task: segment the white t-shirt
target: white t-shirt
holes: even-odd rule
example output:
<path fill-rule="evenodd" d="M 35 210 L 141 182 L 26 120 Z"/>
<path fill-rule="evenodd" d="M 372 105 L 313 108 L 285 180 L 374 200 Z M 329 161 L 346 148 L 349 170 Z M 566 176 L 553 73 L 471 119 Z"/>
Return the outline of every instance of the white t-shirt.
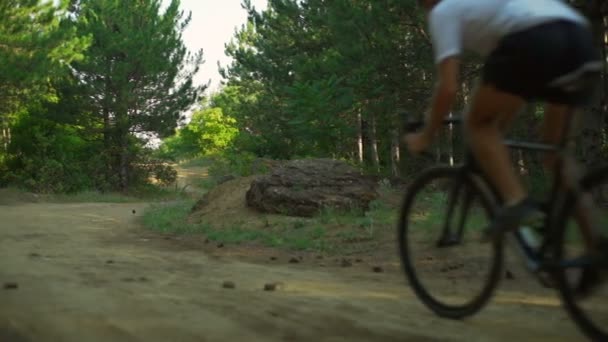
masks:
<path fill-rule="evenodd" d="M 429 27 L 432 39 L 436 64 L 448 57 L 460 54 L 464 51 L 470 51 L 486 57 L 497 45 L 501 38 L 508 34 L 527 29 L 536 25 L 555 20 L 566 20 L 588 25 L 587 19 L 568 5 L 559 0 L 443 0 L 432 9 L 429 16 Z"/>

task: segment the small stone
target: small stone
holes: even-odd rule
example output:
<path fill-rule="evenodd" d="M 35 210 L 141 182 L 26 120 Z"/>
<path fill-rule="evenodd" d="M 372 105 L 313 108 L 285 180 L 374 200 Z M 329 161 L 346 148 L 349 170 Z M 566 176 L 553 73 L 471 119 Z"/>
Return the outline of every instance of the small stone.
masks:
<path fill-rule="evenodd" d="M 272 257 L 271 255 L 270 260 L 275 261 L 277 260 L 277 257 L 273 256 Z"/>
<path fill-rule="evenodd" d="M 352 262 L 350 260 L 346 259 L 342 259 L 341 264 L 342 267 L 350 267 L 352 266 Z"/>
<path fill-rule="evenodd" d="M 224 244 L 223 243 L 219 243 L 217 246 L 217 248 L 223 248 L 224 246 Z"/>
<path fill-rule="evenodd" d="M 285 285 L 283 283 L 279 282 L 274 282 L 276 283 L 268 283 L 264 285 L 264 291 L 270 291 L 268 292 L 284 289 Z"/>
<path fill-rule="evenodd" d="M 289 263 L 295 264 L 300 263 L 300 259 L 293 257 L 289 260 Z"/>
<path fill-rule="evenodd" d="M 372 269 L 373 272 L 376 273 L 383 273 L 384 271 L 384 269 L 380 266 L 374 266 Z"/>
<path fill-rule="evenodd" d="M 136 210 L 133 209 L 132 212 L 132 214 L 136 214 Z"/>
<path fill-rule="evenodd" d="M 9 290 L 13 290 L 18 289 L 18 284 L 15 282 L 6 282 L 8 283 L 4 283 L 4 289 Z"/>
<path fill-rule="evenodd" d="M 227 289 L 235 289 L 236 286 L 234 282 L 230 281 L 224 281 L 222 285 L 222 288 Z"/>

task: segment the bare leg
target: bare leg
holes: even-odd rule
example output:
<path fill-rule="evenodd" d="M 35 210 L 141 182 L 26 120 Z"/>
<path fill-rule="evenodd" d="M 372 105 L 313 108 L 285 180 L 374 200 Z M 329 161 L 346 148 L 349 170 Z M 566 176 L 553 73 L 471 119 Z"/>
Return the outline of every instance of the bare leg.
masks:
<path fill-rule="evenodd" d="M 484 173 L 495 186 L 503 198 L 504 202 L 508 205 L 516 204 L 526 197 L 526 191 L 513 169 L 508 148 L 503 144 L 501 126 L 505 125 L 505 118 L 521 109 L 525 103 L 521 98 L 498 90 L 492 86 L 480 84 L 476 87 L 473 98 L 465 118 L 465 126 L 471 149 L 476 159 Z"/>

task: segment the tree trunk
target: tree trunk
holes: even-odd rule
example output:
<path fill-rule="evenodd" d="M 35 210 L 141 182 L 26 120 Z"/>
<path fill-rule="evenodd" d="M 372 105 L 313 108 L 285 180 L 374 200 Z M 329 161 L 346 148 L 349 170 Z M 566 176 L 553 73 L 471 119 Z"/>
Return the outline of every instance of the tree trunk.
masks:
<path fill-rule="evenodd" d="M 116 160 L 115 155 L 115 150 L 112 145 L 112 138 L 115 134 L 112 128 L 112 124 L 110 116 L 110 110 L 105 106 L 102 110 L 103 120 L 103 144 L 104 142 L 103 151 L 103 158 L 105 165 L 105 169 L 103 173 L 105 180 L 107 184 L 113 187 L 115 186 L 113 180 Z"/>
<path fill-rule="evenodd" d="M 2 143 L 3 151 L 6 152 L 8 151 L 8 145 L 9 141 L 6 120 L 7 119 L 3 118 L 2 123 Z"/>
<path fill-rule="evenodd" d="M 391 140 L 391 168 L 392 176 L 396 177 L 400 177 L 400 171 L 399 167 L 400 163 L 400 147 L 399 130 L 395 128 L 391 132 L 392 139 Z"/>
<path fill-rule="evenodd" d="M 357 154 L 358 160 L 360 164 L 363 164 L 364 160 L 364 149 L 363 128 L 363 121 L 362 116 L 360 108 L 357 113 L 358 132 L 357 141 Z"/>
<path fill-rule="evenodd" d="M 123 192 L 128 190 L 129 184 L 129 155 L 128 136 L 128 132 L 125 134 L 121 129 L 120 146 L 120 163 L 119 167 L 120 179 L 120 187 Z"/>
<path fill-rule="evenodd" d="M 116 140 L 118 151 L 118 162 L 119 182 L 120 190 L 124 192 L 128 190 L 129 186 L 130 166 L 129 139 L 129 134 L 130 128 L 128 111 L 124 108 L 119 114 L 117 118 L 117 131 L 118 135 Z"/>
<path fill-rule="evenodd" d="M 371 110 L 370 115 L 368 130 L 369 129 L 368 133 L 370 153 L 371 161 L 374 168 L 378 171 L 380 171 L 380 165 L 378 149 L 377 138 L 377 130 L 375 114 Z"/>

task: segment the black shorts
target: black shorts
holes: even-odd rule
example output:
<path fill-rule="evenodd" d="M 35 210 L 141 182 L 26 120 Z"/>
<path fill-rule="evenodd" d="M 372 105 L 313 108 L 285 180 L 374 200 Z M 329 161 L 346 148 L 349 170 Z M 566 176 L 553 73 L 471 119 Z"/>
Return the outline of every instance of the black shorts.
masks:
<path fill-rule="evenodd" d="M 588 28 L 573 22 L 560 20 L 538 25 L 528 29 L 505 36 L 494 51 L 487 58 L 483 71 L 483 82 L 494 86 L 500 90 L 517 95 L 527 100 L 539 100 L 568 105 L 581 106 L 590 102 L 596 94 L 602 68 L 601 58 L 598 49 L 594 46 L 592 33 Z"/>

